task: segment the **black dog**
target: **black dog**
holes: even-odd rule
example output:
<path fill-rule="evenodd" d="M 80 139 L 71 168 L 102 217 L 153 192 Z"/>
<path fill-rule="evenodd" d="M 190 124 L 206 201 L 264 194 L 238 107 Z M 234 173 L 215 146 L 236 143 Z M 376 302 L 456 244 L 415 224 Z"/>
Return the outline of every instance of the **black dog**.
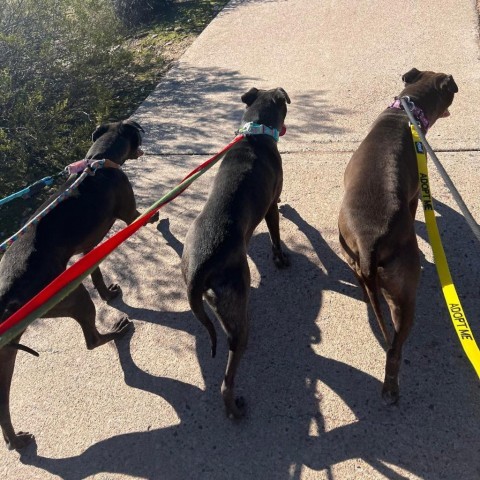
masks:
<path fill-rule="evenodd" d="M 364 291 L 365 299 L 371 303 L 388 347 L 384 384 L 382 394 L 385 402 L 389 404 L 397 402 L 399 395 L 398 377 L 403 345 L 413 324 L 416 292 L 420 271 L 420 261 L 414 223 L 418 202 L 419 180 L 416 156 L 407 115 L 396 102 L 380 115 L 367 136 L 352 157 L 346 169 L 344 178 L 345 192 L 339 216 L 340 241 L 344 255 Z M 452 75 L 427 71 L 422 72 L 414 68 L 402 76 L 405 86 L 399 97 L 409 96 L 415 108 L 415 114 L 423 126 L 424 131 L 438 119 L 449 115 L 448 109 L 458 89 Z M 389 306 L 395 330 L 394 338 L 391 344 L 379 303 L 379 291 L 383 295 Z"/>
<path fill-rule="evenodd" d="M 222 387 L 222 394 L 228 416 L 238 418 L 244 414 L 243 401 L 234 397 L 234 377 L 247 343 L 248 331 L 247 309 L 250 285 L 250 273 L 247 261 L 247 246 L 255 228 L 265 218 L 271 237 L 274 261 L 278 268 L 289 265 L 280 243 L 278 203 L 283 181 L 282 164 L 275 139 L 266 134 L 246 136 L 225 155 L 215 179 L 212 190 L 202 212 L 193 223 L 187 235 L 182 260 L 182 271 L 187 287 L 188 300 L 192 311 L 207 329 L 211 339 L 213 357 L 216 349 L 216 331 L 204 308 L 202 299 L 203 295 L 228 335 L 229 354 L 225 377 Z M 268 126 L 280 132 L 284 127 L 284 121 L 290 100 L 286 92 L 280 88 L 266 91 L 253 88 L 242 96 L 242 101 L 248 105 L 242 121 Z"/>
<path fill-rule="evenodd" d="M 93 143 L 87 154 L 87 159 L 109 159 L 109 167 L 97 170 L 94 176 L 87 176 L 75 193 L 57 206 L 34 226 L 30 227 L 6 252 L 0 262 L 0 322 L 5 320 L 66 269 L 68 260 L 76 254 L 86 253 L 95 247 L 107 233 L 117 218 L 129 224 L 139 216 L 131 184 L 120 166 L 128 159 L 135 159 L 144 153 L 140 150 L 142 128 L 136 122 L 126 121 L 102 125 L 92 135 Z M 44 317 L 72 317 L 81 325 L 88 349 L 93 349 L 125 333 L 130 325 L 128 318 L 121 318 L 111 331 L 105 334 L 99 333 L 95 325 L 96 312 L 94 304 L 84 285 L 79 285 L 76 289 L 47 313 Z M 13 343 L 0 349 L 0 424 L 8 449 L 20 449 L 34 439 L 33 435 L 23 432 L 15 434 L 11 421 L 9 403 L 9 394 L 17 350 L 20 335 Z M 106 286 L 99 267 L 91 273 L 92 280 L 102 299 L 111 300 L 121 292 L 118 285 Z M 72 183 L 68 182 L 37 211 L 41 210 Z"/>

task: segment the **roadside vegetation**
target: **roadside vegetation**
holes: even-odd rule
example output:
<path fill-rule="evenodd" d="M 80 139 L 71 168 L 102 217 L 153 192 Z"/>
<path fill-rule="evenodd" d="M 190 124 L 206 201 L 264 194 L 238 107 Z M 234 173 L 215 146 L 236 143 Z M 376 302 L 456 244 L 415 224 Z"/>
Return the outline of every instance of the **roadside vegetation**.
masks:
<path fill-rule="evenodd" d="M 129 117 L 154 88 L 168 68 L 172 60 L 176 59 L 227 2 L 223 0 L 5 0 L 0 12 L 0 199 L 44 177 L 56 173 L 66 165 L 83 157 L 91 142 L 91 132 L 102 122 L 115 121 Z M 27 200 L 19 199 L 0 207 L 0 241 L 15 231 L 48 192 L 36 198 Z"/>

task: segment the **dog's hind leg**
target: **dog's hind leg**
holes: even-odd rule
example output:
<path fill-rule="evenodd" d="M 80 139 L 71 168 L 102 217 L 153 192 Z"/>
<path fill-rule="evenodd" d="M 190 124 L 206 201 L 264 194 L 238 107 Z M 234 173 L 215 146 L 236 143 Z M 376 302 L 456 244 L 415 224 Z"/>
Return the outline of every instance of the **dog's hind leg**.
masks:
<path fill-rule="evenodd" d="M 402 349 L 413 324 L 414 316 L 416 292 L 420 274 L 420 263 L 416 238 L 409 245 L 400 250 L 394 260 L 379 271 L 380 287 L 385 299 L 389 306 L 395 330 L 392 346 L 387 352 L 384 384 L 382 391 L 382 396 L 386 404 L 395 404 L 399 398 L 399 383 L 398 378 L 402 354 Z"/>
<path fill-rule="evenodd" d="M 15 433 L 11 420 L 9 398 L 10 400 L 10 390 L 17 352 L 16 348 L 7 345 L 0 349 L 0 425 L 8 450 L 20 449 L 32 442 L 34 438 L 32 434 L 25 432 L 21 432 Z M 14 341 L 18 342 L 19 338 Z"/>
<path fill-rule="evenodd" d="M 131 323 L 127 317 L 122 317 L 109 332 L 102 334 L 98 331 L 95 324 L 96 312 L 95 306 L 88 292 L 81 283 L 71 294 L 45 314 L 46 318 L 67 316 L 75 319 L 81 326 L 85 339 L 87 347 L 90 350 L 95 348 L 123 335 L 128 329 Z"/>
<path fill-rule="evenodd" d="M 234 392 L 234 383 L 237 370 L 247 345 L 249 329 L 247 311 L 250 283 L 250 275 L 246 258 L 245 263 L 242 267 L 243 272 L 232 269 L 221 284 L 206 292 L 205 297 L 227 334 L 229 349 L 228 359 L 224 379 L 221 390 L 228 418 L 241 418 L 245 413 L 245 403 L 242 397 L 236 398 Z"/>
<path fill-rule="evenodd" d="M 229 352 L 224 380 L 222 384 L 221 390 L 227 414 L 231 418 L 241 418 L 245 413 L 245 403 L 243 397 L 235 397 L 234 390 L 234 379 L 241 359 L 246 349 L 248 338 L 248 322 L 246 312 L 238 312 L 238 320 L 243 321 L 243 325 L 239 330 L 228 333 Z M 244 315 L 243 319 L 239 318 Z"/>
<path fill-rule="evenodd" d="M 344 238 L 340 232 L 339 237 L 339 241 L 342 255 L 352 271 L 356 278 L 358 283 L 362 290 L 363 296 L 363 301 L 368 304 L 370 301 L 363 278 L 362 277 L 359 272 L 360 271 L 358 263 L 358 255 L 354 256 L 352 251 L 346 243 Z"/>
<path fill-rule="evenodd" d="M 99 266 L 91 273 L 91 278 L 93 282 L 94 286 L 97 290 L 102 300 L 107 301 L 107 302 L 114 299 L 121 293 L 121 287 L 117 284 L 110 284 L 107 288 Z"/>
<path fill-rule="evenodd" d="M 272 244 L 273 258 L 275 265 L 279 268 L 283 268 L 288 267 L 290 263 L 287 255 L 283 252 L 280 239 L 279 220 L 279 212 L 277 203 L 272 204 L 265 217 L 265 219 L 269 231 Z"/>

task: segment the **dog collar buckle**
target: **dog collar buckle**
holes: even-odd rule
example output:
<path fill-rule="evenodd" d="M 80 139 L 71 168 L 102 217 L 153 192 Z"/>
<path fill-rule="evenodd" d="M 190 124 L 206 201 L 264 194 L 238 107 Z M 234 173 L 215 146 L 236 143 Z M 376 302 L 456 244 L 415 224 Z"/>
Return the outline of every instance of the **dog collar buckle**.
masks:
<path fill-rule="evenodd" d="M 271 128 L 262 124 L 257 124 L 253 122 L 248 122 L 243 125 L 237 132 L 239 134 L 243 134 L 247 136 L 252 135 L 259 135 L 263 134 L 268 135 L 274 138 L 274 140 L 278 142 L 280 133 L 277 129 Z"/>

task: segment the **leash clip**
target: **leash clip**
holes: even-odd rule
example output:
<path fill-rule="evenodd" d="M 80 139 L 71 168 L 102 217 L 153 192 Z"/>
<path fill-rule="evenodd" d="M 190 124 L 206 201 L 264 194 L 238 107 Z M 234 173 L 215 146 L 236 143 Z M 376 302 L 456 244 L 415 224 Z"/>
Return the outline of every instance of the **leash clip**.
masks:
<path fill-rule="evenodd" d="M 96 170 L 99 168 L 103 168 L 105 164 L 106 160 L 104 159 L 85 159 L 73 163 L 64 168 L 64 172 L 69 175 L 77 173 L 81 173 L 86 170 L 89 175 L 94 175 Z"/>
<path fill-rule="evenodd" d="M 409 96 L 404 96 L 399 99 L 399 100 L 404 99 L 408 105 L 409 109 L 413 112 L 414 108 L 415 110 L 415 105 L 413 101 L 411 100 Z"/>
<path fill-rule="evenodd" d="M 104 167 L 106 159 L 101 159 L 99 160 L 95 160 L 90 163 L 91 162 L 89 162 L 87 167 L 88 173 L 90 176 L 94 176 L 96 172 L 96 170 Z"/>

